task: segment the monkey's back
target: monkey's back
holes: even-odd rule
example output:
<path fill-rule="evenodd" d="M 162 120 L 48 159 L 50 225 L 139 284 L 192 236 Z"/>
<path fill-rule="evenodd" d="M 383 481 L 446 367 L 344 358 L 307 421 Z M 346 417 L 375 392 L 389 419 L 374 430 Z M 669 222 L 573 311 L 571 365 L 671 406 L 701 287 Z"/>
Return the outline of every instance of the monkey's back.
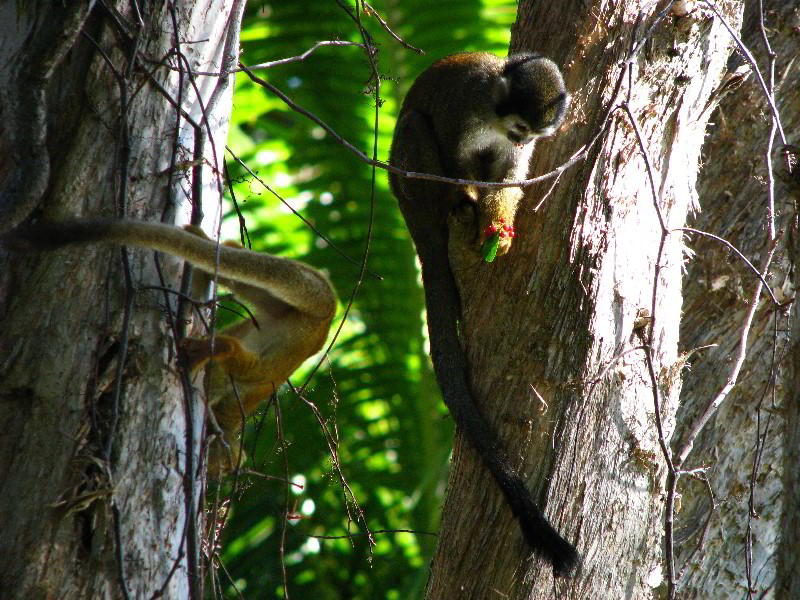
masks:
<path fill-rule="evenodd" d="M 429 121 L 440 148 L 458 148 L 463 145 L 466 133 L 483 127 L 489 116 L 494 114 L 495 95 L 494 89 L 505 64 L 505 60 L 489 53 L 460 53 L 443 58 L 435 62 L 418 76 L 405 97 L 398 118 L 402 118 L 407 112 L 416 111 Z M 450 153 L 445 153 L 441 158 L 444 175 L 466 179 L 468 174 L 462 172 L 450 157 Z"/>

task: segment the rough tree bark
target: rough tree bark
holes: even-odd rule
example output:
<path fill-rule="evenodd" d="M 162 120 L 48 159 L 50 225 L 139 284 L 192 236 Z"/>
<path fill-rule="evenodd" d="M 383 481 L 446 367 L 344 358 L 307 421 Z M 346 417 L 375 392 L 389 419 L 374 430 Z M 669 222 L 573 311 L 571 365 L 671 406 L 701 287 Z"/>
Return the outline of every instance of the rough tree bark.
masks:
<path fill-rule="evenodd" d="M 685 224 L 690 206 L 696 202 L 695 184 L 707 121 L 718 99 L 716 94 L 733 42 L 721 19 L 699 1 L 690 14 L 678 17 L 666 3 L 597 1 L 560 3 L 522 2 L 512 34 L 512 50 L 536 50 L 561 63 L 573 98 L 568 122 L 534 153 L 531 174 L 548 172 L 604 131 L 584 160 L 566 172 L 551 190 L 552 182 L 531 186 L 516 221 L 518 236 L 510 255 L 487 266 L 465 299 L 464 333 L 471 365 L 472 383 L 485 414 L 492 420 L 554 525 L 577 545 L 585 560 L 575 580 L 553 582 L 550 568 L 538 558 L 528 561 L 528 551 L 507 506 L 470 447 L 457 438 L 439 542 L 428 590 L 430 598 L 549 598 L 553 596 L 569 598 L 650 598 L 667 577 L 663 547 L 667 469 L 664 453 L 674 427 L 683 362 L 678 352 L 683 246 L 681 233 L 661 234 Z M 741 21 L 742 1 L 716 2 L 721 13 L 736 31 Z M 652 186 L 640 145 L 646 150 L 653 177 Z"/>
<path fill-rule="evenodd" d="M 4 598 L 148 598 L 159 592 L 168 597 L 202 597 L 199 544 L 190 537 L 202 534 L 200 486 L 187 472 L 187 422 L 194 429 L 193 463 L 196 467 L 204 412 L 201 398 L 195 394 L 190 420 L 174 363 L 175 350 L 163 311 L 165 294 L 145 287 L 160 285 L 152 252 L 126 251 L 133 283 L 127 296 L 120 248 L 81 248 L 31 257 L 0 251 L 0 503 L 0 586 Z M 3 230 L 26 218 L 31 210 L 50 218 L 100 214 L 186 221 L 202 188 L 212 222 L 221 198 L 212 166 L 221 162 L 229 114 L 232 78 L 199 77 L 194 85 L 164 63 L 177 67 L 176 38 L 191 70 L 220 71 L 226 47 L 236 52 L 242 1 L 224 0 L 174 4 L 147 0 L 136 2 L 3 3 L 0 8 L 0 153 L 5 159 L 0 170 L 0 225 Z M 165 285 L 179 289 L 180 264 L 162 256 Z M 179 101 L 184 111 L 177 131 L 175 103 Z M 209 127 L 217 150 L 215 158 L 204 128 Z M 130 299 L 130 326 L 122 319 Z"/>
<path fill-rule="evenodd" d="M 698 438 L 684 468 L 705 468 L 709 487 L 701 480 L 686 478 L 679 487 L 683 505 L 677 516 L 678 569 L 687 569 L 679 587 L 682 598 L 800 598 L 800 578 L 797 567 L 800 549 L 798 466 L 800 335 L 794 307 L 798 255 L 797 205 L 800 189 L 792 191 L 777 178 L 775 189 L 776 228 L 779 233 L 773 262 L 766 279 L 778 301 L 788 303 L 776 316 L 770 298 L 762 293 L 749 334 L 748 351 L 737 385 Z M 703 166 L 697 183 L 701 209 L 690 222 L 692 227 L 721 236 L 737 247 L 758 268 L 768 251 L 769 188 L 766 155 L 772 115 L 758 79 L 750 72 L 724 99 L 711 119 L 713 123 L 703 151 Z M 746 264 L 715 239 L 693 236 L 689 245 L 694 253 L 684 280 L 684 315 L 681 325 L 681 350 L 685 352 L 711 343 L 718 346 L 694 354 L 684 380 L 673 448 L 677 453 L 691 426 L 725 384 L 741 344 L 742 329 L 758 281 Z M 800 51 L 800 2 L 764 1 L 765 29 L 776 58 L 776 103 L 788 143 L 797 145 L 800 128 L 800 71 L 795 64 Z M 761 34 L 759 0 L 747 0 L 741 37 L 765 74 L 769 72 L 767 52 Z M 786 169 L 777 134 L 771 159 L 778 174 Z M 732 72 L 744 62 L 739 53 L 728 66 Z"/>

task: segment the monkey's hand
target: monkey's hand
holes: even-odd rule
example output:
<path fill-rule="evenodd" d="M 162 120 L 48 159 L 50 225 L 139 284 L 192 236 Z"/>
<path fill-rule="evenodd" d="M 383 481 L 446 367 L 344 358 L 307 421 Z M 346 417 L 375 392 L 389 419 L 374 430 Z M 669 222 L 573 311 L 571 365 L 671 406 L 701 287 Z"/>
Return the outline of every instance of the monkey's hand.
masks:
<path fill-rule="evenodd" d="M 512 187 L 507 188 L 483 189 L 479 202 L 478 245 L 482 245 L 495 230 L 499 236 L 497 246 L 496 255 L 501 256 L 508 252 L 513 242 L 513 236 L 504 231 L 504 228 L 513 227 L 514 220 L 519 204 L 523 197 L 523 192 L 521 188 Z"/>
<path fill-rule="evenodd" d="M 496 256 L 502 256 L 508 252 L 513 242 L 513 223 L 518 206 L 523 196 L 523 190 L 515 187 L 507 188 L 484 189 L 472 187 L 462 188 L 458 196 L 462 201 L 454 205 L 448 215 L 448 251 L 451 267 L 456 271 L 461 266 L 472 266 L 473 256 L 480 254 L 481 247 L 491 235 L 497 235 Z"/>
<path fill-rule="evenodd" d="M 223 437 L 213 439 L 208 449 L 208 472 L 211 477 L 218 478 L 224 474 L 232 472 L 244 465 L 247 458 L 247 455 L 242 447 L 242 441 L 236 432 L 232 437 L 223 431 Z"/>
<path fill-rule="evenodd" d="M 224 371 L 238 380 L 249 381 L 261 375 L 258 370 L 260 358 L 258 354 L 245 348 L 239 339 L 233 336 L 222 334 L 214 337 L 213 351 L 212 355 L 212 338 L 186 338 L 181 344 L 182 348 L 186 351 L 192 373 L 196 372 L 211 360 Z"/>
<path fill-rule="evenodd" d="M 209 449 L 208 472 L 215 477 L 233 471 L 245 462 L 246 455 L 242 447 L 241 436 L 247 416 L 253 413 L 275 389 L 273 383 L 265 378 L 265 370 L 263 362 L 258 354 L 247 349 L 237 337 L 221 334 L 214 338 L 213 351 L 210 338 L 186 338 L 181 345 L 188 357 L 192 373 L 210 365 L 211 369 L 207 371 L 204 382 L 214 421 L 218 427 L 220 436 L 212 442 Z M 209 428 L 213 432 L 217 428 Z"/>

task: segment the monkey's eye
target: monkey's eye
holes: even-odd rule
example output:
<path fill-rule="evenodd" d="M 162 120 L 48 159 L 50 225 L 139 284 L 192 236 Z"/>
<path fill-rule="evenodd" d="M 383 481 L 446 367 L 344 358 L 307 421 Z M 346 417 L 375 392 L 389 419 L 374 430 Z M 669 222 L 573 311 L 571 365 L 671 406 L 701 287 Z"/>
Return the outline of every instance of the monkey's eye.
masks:
<path fill-rule="evenodd" d="M 511 124 L 507 132 L 507 138 L 514 143 L 519 144 L 525 144 L 532 140 L 534 136 L 526 123 L 521 121 L 513 121 Z"/>
<path fill-rule="evenodd" d="M 512 125 L 512 130 L 516 133 L 524 136 L 528 134 L 529 130 L 528 126 L 524 122 L 518 121 Z"/>

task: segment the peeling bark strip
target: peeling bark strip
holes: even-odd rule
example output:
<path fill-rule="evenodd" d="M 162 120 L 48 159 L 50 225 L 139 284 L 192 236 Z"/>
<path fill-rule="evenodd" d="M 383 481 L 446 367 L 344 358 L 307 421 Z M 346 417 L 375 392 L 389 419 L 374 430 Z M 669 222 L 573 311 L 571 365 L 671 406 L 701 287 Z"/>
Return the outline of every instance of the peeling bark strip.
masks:
<path fill-rule="evenodd" d="M 47 121 L 46 90 L 53 73 L 74 43 L 94 4 L 93 0 L 89 2 L 74 2 L 70 8 L 56 2 L 44 9 L 39 8 L 36 15 L 27 15 L 27 20 L 13 14 L 3 15 L 3 25 L 10 37 L 22 42 L 19 46 L 10 45 L 12 51 L 7 53 L 0 97 L 0 114 L 4 115 L 3 121 L 4 135 L 11 141 L 8 156 L 11 160 L 11 171 L 0 185 L 0 231 L 10 230 L 24 220 L 40 201 L 49 183 L 50 161 L 46 148 L 47 136 Z M 14 8 L 8 3 L 2 12 L 14 12 Z"/>

